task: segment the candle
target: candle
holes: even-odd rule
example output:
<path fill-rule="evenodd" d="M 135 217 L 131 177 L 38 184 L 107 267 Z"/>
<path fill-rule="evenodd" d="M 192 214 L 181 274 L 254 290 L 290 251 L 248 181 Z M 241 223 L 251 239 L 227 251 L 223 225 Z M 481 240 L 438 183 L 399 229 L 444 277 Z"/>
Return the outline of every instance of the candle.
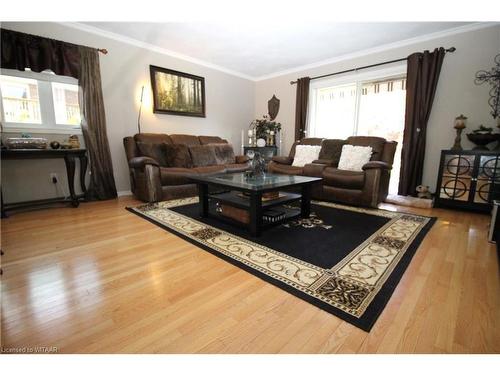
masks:
<path fill-rule="evenodd" d="M 252 129 L 249 129 L 248 132 L 248 137 L 252 137 L 253 131 L 252 133 Z"/>

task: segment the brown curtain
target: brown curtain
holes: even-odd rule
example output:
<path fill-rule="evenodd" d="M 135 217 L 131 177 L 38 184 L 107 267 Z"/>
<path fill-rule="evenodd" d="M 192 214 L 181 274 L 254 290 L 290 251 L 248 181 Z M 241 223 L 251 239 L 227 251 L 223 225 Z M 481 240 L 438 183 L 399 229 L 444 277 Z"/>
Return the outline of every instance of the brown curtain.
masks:
<path fill-rule="evenodd" d="M 89 47 L 80 46 L 80 75 L 79 79 L 80 93 L 80 106 L 82 114 L 82 130 L 89 156 L 91 175 L 88 191 L 89 198 L 94 199 L 109 199 L 117 197 L 114 178 L 108 139 L 106 129 L 105 113 L 103 99 L 99 61 L 99 54 L 97 50 Z"/>
<path fill-rule="evenodd" d="M 14 69 L 22 71 L 28 68 L 35 72 L 41 72 L 48 69 L 58 75 L 69 76 L 79 78 L 80 62 L 80 57 L 77 45 L 47 38 L 4 29 L 0 29 L 1 47 L 1 67 L 7 69 Z"/>
<path fill-rule="evenodd" d="M 436 49 L 432 52 L 426 51 L 422 53 L 414 53 L 408 57 L 407 66 L 407 84 L 405 124 L 401 162 L 401 167 L 398 194 L 403 195 L 416 195 L 416 187 L 421 184 L 422 178 L 426 141 L 426 130 L 444 57 L 446 52 L 444 48 Z"/>
<path fill-rule="evenodd" d="M 18 70 L 23 71 L 28 68 L 35 72 L 50 70 L 59 75 L 70 76 L 78 79 L 81 88 L 80 105 L 82 116 L 82 128 L 90 164 L 91 178 L 87 191 L 89 199 L 106 199 L 115 198 L 117 194 L 112 169 L 112 164 L 107 136 L 100 73 L 98 51 L 95 49 L 42 37 L 4 29 L 0 29 L 1 47 L 1 68 Z"/>
<path fill-rule="evenodd" d="M 310 77 L 304 77 L 297 80 L 296 97 L 295 127 L 295 141 L 299 140 L 305 137 L 307 120 L 308 101 L 309 95 Z"/>

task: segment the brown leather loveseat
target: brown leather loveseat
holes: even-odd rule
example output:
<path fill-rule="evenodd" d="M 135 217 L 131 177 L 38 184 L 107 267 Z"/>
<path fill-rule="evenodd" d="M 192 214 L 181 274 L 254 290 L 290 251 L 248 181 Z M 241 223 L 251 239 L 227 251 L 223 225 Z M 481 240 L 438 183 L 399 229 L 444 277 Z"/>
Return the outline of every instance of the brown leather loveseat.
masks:
<path fill-rule="evenodd" d="M 131 137 L 125 137 L 123 141 L 128 162 L 130 175 L 131 190 L 137 198 L 147 202 L 155 202 L 165 200 L 188 197 L 197 195 L 196 185 L 190 182 L 189 176 L 193 174 L 208 174 L 238 172 L 245 171 L 248 167 L 248 158 L 244 156 L 235 156 L 232 146 L 225 140 L 216 136 L 198 136 L 178 134 L 169 134 L 141 133 Z"/>
<path fill-rule="evenodd" d="M 314 199 L 334 201 L 352 205 L 374 207 L 385 200 L 388 193 L 389 181 L 397 142 L 387 141 L 383 138 L 364 136 L 352 136 L 346 140 L 314 138 L 306 138 L 294 143 L 288 156 L 274 157 L 268 166 L 269 172 L 296 175 L 300 175 L 323 178 L 322 183 L 313 188 L 312 195 Z M 347 144 L 357 146 L 372 146 L 372 155 L 370 161 L 362 167 L 362 171 L 351 171 L 338 169 L 342 147 Z M 303 167 L 292 166 L 295 153 L 295 149 L 298 144 L 303 145 L 322 145 L 318 160 Z"/>

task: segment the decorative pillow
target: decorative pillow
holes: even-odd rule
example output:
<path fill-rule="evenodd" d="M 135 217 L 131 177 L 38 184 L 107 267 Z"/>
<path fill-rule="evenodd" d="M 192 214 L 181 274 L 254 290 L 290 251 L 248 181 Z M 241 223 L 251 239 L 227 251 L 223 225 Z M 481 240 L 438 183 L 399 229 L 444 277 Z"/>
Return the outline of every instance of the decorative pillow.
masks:
<path fill-rule="evenodd" d="M 363 165 L 369 162 L 372 154 L 372 147 L 368 146 L 360 146 L 344 145 L 342 148 L 342 152 L 340 158 L 338 169 L 342 170 L 355 171 L 362 171 Z"/>
<path fill-rule="evenodd" d="M 164 148 L 166 156 L 167 165 L 168 167 L 183 168 L 192 168 L 193 164 L 189 150 L 188 146 L 181 144 L 164 144 Z"/>
<path fill-rule="evenodd" d="M 342 147 L 346 144 L 346 141 L 341 139 L 324 139 L 321 145 L 321 150 L 318 159 L 323 160 L 328 160 L 332 162 L 332 166 L 336 167 L 338 165 L 342 151 Z"/>
<path fill-rule="evenodd" d="M 190 145 L 189 150 L 194 167 L 212 166 L 217 164 L 216 154 L 214 145 L 196 145 L 191 147 Z"/>
<path fill-rule="evenodd" d="M 297 145 L 295 149 L 295 154 L 292 166 L 302 167 L 306 164 L 312 163 L 315 160 L 317 160 L 322 146 Z"/>
<path fill-rule="evenodd" d="M 236 163 L 236 159 L 232 145 L 228 144 L 212 144 L 215 150 L 216 160 L 218 165 L 230 164 L 234 164 Z"/>
<path fill-rule="evenodd" d="M 138 148 L 142 156 L 149 157 L 157 161 L 161 167 L 166 167 L 168 164 L 166 158 L 165 148 L 163 147 L 167 144 L 163 143 L 156 143 L 140 142 L 136 142 Z"/>

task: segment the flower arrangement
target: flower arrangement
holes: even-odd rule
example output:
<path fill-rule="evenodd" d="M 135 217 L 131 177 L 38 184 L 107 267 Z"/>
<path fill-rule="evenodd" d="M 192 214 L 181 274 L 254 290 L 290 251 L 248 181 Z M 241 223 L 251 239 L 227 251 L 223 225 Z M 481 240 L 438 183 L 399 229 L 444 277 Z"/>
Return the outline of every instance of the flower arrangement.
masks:
<path fill-rule="evenodd" d="M 274 121 L 270 121 L 268 115 L 263 115 L 262 119 L 256 119 L 251 123 L 250 127 L 254 129 L 255 133 L 257 139 L 261 138 L 266 139 L 269 135 L 274 136 L 281 130 L 281 123 Z"/>

